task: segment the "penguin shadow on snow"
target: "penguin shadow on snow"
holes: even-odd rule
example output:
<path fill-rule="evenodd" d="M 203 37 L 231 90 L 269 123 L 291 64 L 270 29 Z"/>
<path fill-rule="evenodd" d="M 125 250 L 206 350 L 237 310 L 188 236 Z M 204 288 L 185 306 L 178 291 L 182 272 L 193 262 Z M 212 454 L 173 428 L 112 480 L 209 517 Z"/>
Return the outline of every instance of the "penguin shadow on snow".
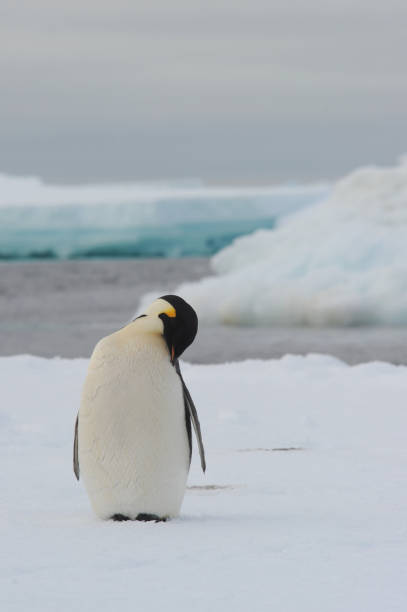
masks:
<path fill-rule="evenodd" d="M 237 452 L 241 453 L 250 452 L 286 452 L 303 451 L 306 449 L 302 447 L 281 447 L 271 448 L 263 447 L 259 447 L 257 448 L 249 448 L 237 449 L 236 453 Z"/>
<path fill-rule="evenodd" d="M 187 487 L 187 491 L 196 491 L 198 492 L 215 491 L 232 490 L 242 485 L 221 485 L 211 484 L 209 485 L 192 485 Z"/>

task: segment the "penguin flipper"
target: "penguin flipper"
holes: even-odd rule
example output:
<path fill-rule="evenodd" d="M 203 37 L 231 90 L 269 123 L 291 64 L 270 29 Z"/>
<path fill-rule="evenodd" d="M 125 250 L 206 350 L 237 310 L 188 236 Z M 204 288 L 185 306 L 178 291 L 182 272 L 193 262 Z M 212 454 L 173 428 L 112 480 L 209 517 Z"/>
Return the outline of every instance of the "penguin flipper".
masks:
<path fill-rule="evenodd" d="M 181 380 L 183 390 L 184 404 L 192 422 L 196 437 L 197 441 L 200 458 L 201 466 L 204 473 L 206 469 L 205 453 L 202 438 L 200 424 L 196 408 L 188 389 L 183 379 L 180 368 L 178 358 L 174 362 L 175 369 Z"/>
<path fill-rule="evenodd" d="M 206 470 L 206 466 L 205 453 L 202 438 L 200 424 L 195 405 L 189 392 L 181 376 L 181 380 L 183 385 L 184 396 L 184 400 L 185 404 L 188 408 L 197 440 L 198 448 L 200 457 L 201 467 L 204 473 Z"/>
<path fill-rule="evenodd" d="M 73 469 L 76 477 L 79 482 L 80 471 L 79 468 L 78 445 L 78 416 L 77 416 L 75 424 L 74 446 L 73 447 Z"/>

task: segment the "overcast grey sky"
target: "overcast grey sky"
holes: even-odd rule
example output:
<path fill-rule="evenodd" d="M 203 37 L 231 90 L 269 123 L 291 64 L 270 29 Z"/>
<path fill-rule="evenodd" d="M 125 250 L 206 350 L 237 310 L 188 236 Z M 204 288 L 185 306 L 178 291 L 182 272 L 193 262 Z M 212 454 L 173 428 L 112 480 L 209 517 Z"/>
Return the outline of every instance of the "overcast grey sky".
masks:
<path fill-rule="evenodd" d="M 290 179 L 307 179 L 337 176 L 362 163 L 390 163 L 407 150 L 407 0 L 156 0 L 64 0 L 0 0 L 0 45 L 1 109 L 0 172 L 36 174 L 53 181 L 65 181 L 199 177 L 212 181 L 266 182 Z"/>

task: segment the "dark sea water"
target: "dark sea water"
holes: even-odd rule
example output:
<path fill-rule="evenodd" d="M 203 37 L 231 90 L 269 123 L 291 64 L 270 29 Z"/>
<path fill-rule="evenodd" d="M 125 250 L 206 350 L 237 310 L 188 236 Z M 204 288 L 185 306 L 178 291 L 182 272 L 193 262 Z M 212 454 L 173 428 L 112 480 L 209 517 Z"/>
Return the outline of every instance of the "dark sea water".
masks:
<path fill-rule="evenodd" d="M 185 258 L 181 259 L 153 259 L 123 260 L 22 262 L 0 263 L 0 356 L 27 353 L 43 356 L 88 357 L 99 339 L 122 326 L 136 311 L 139 299 L 147 292 L 157 291 L 157 296 L 172 289 L 185 280 L 196 280 L 210 273 L 209 262 L 206 258 Z M 407 364 L 407 329 L 374 327 L 317 329 L 313 328 L 262 328 L 201 325 L 196 341 L 185 353 L 185 360 L 200 363 L 215 363 L 252 358 L 277 358 L 287 353 L 302 354 L 313 352 L 332 354 L 352 364 L 374 360 L 379 360 Z"/>

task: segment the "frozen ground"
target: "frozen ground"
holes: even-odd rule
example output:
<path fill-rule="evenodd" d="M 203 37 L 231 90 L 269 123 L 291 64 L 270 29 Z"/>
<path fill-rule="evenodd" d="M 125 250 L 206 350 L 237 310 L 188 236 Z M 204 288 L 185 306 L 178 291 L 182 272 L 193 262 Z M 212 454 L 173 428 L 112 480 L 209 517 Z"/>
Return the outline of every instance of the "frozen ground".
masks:
<path fill-rule="evenodd" d="M 155 291 L 155 298 L 185 280 L 196 280 L 209 273 L 208 259 L 185 259 L 109 260 L 92 261 L 0 263 L 0 356 L 27 353 L 44 356 L 87 357 L 99 339 L 117 329 L 131 317 L 143 293 Z M 373 360 L 380 360 L 407 364 L 407 328 L 378 327 L 328 328 L 292 327 L 273 328 L 208 325 L 201 321 L 198 338 L 188 350 L 186 358 L 195 363 L 217 363 L 248 358 L 276 358 L 288 353 L 303 354 L 314 352 L 333 354 L 351 364 Z"/>
<path fill-rule="evenodd" d="M 327 356 L 287 357 L 277 361 L 256 361 L 210 366 L 184 365 L 184 374 L 198 408 L 206 444 L 208 467 L 206 476 L 201 475 L 195 454 L 181 518 L 166 524 L 115 523 L 98 521 L 92 514 L 82 486 L 74 480 L 71 465 L 73 425 L 87 363 L 84 359 L 69 360 L 21 356 L 0 358 L 0 383 L 3 397 L 0 406 L 0 456 L 2 468 L 0 575 L 0 609 L 8 612 L 33 611 L 192 610 L 196 612 L 212 610 L 300 612 L 405 612 L 407 604 L 407 454 L 405 445 L 407 422 L 407 368 L 383 363 L 373 363 L 352 367 Z"/>

